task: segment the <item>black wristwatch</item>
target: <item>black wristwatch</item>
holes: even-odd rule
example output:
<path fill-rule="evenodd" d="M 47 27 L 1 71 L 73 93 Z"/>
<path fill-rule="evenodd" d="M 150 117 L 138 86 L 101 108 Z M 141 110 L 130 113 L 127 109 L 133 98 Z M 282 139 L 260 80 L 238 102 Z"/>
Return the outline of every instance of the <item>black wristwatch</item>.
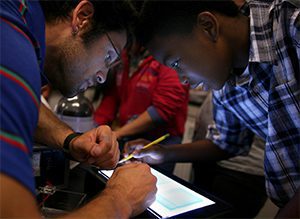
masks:
<path fill-rule="evenodd" d="M 84 133 L 75 132 L 70 134 L 65 138 L 63 145 L 63 150 L 65 153 L 66 157 L 68 157 L 69 159 L 76 160 L 71 156 L 70 152 L 70 150 L 69 146 L 71 145 L 69 145 L 72 140 L 77 137 L 83 134 Z"/>

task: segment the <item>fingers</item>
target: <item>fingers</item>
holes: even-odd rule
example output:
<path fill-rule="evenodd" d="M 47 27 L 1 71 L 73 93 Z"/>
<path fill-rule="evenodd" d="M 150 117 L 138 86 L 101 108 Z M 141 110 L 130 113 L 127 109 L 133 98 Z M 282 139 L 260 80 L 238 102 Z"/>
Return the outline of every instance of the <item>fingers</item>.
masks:
<path fill-rule="evenodd" d="M 99 156 L 107 154 L 109 156 L 108 157 L 112 158 L 112 153 L 116 152 L 116 149 L 118 149 L 118 142 L 117 142 L 115 134 L 110 130 L 105 130 L 106 129 L 106 125 L 103 130 L 100 130 L 96 131 L 96 141 L 90 151 L 90 155 L 93 157 L 99 157 Z M 99 129 L 100 129 L 100 127 L 96 128 Z"/>
<path fill-rule="evenodd" d="M 153 147 L 140 150 L 136 150 L 132 153 L 134 158 L 139 159 L 146 157 L 150 157 L 154 159 L 159 156 L 157 150 L 155 150 L 155 146 L 153 146 Z"/>
<path fill-rule="evenodd" d="M 128 154 L 130 154 L 136 150 L 138 150 L 142 149 L 143 146 L 149 143 L 150 142 L 144 139 L 138 139 L 136 140 L 130 141 L 125 144 L 124 148 L 123 153 L 128 156 Z"/>
<path fill-rule="evenodd" d="M 87 161 L 91 164 L 93 164 L 105 169 L 111 169 L 115 167 L 116 166 L 120 156 L 120 153 L 118 144 L 115 133 L 111 131 L 109 127 L 108 126 L 104 126 L 102 127 L 98 127 L 97 136 L 99 143 L 94 145 L 95 146 L 91 149 L 89 161 Z"/>
<path fill-rule="evenodd" d="M 124 151 L 123 156 L 126 157 L 130 155 L 131 154 L 135 154 L 136 153 L 143 148 L 144 145 L 133 145 L 128 148 L 128 152 L 125 153 Z"/>
<path fill-rule="evenodd" d="M 148 148 L 137 151 L 134 152 L 133 155 L 134 158 L 140 160 L 149 164 L 159 164 L 164 163 L 165 155 L 163 148 L 159 145 L 154 145 Z"/>
<path fill-rule="evenodd" d="M 111 169 L 116 166 L 119 159 L 120 153 L 117 140 L 115 135 L 113 131 L 107 126 L 100 126 L 87 132 L 72 141 L 72 148 L 71 152 L 73 157 L 79 161 L 95 165 L 101 168 L 106 169 Z"/>
<path fill-rule="evenodd" d="M 102 169 L 112 169 L 116 167 L 117 163 L 119 160 L 120 155 L 120 151 L 117 149 L 118 150 L 111 151 L 107 153 L 103 156 L 97 157 L 91 157 L 89 161 L 89 164 L 92 164 L 97 166 L 101 168 Z"/>
<path fill-rule="evenodd" d="M 131 174 L 126 176 L 127 183 L 130 183 L 126 187 L 126 197 L 128 198 L 127 202 L 131 203 L 131 206 L 133 206 L 133 210 L 132 215 L 133 216 L 137 215 L 144 211 L 155 199 L 155 195 L 157 190 L 156 184 L 158 179 L 151 173 L 150 166 L 145 164 L 137 163 L 131 163 L 133 164 L 128 164 L 124 166 L 124 171 L 126 167 L 128 171 L 128 166 L 132 170 Z"/>

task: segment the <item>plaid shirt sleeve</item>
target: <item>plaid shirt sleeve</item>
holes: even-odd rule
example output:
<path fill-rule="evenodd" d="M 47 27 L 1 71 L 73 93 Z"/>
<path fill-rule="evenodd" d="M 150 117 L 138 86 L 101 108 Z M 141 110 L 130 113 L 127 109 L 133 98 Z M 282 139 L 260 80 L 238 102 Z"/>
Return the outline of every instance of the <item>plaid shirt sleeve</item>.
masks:
<path fill-rule="evenodd" d="M 273 201 L 280 206 L 284 206 L 294 195 L 297 190 L 300 186 L 300 91 L 299 86 L 300 80 L 299 76 L 300 68 L 300 18 L 299 1 L 297 6 L 295 1 L 281 3 L 274 6 L 273 11 L 275 18 L 273 22 L 273 31 L 277 61 L 273 68 L 273 73 L 270 80 L 268 116 L 268 133 L 266 141 L 267 142 L 265 151 L 266 157 L 265 159 L 266 181 L 267 192 Z"/>
<path fill-rule="evenodd" d="M 213 98 L 213 107 L 214 121 L 216 122 L 208 126 L 207 138 L 213 141 L 213 143 L 217 145 L 222 149 L 233 155 L 245 155 L 249 153 L 251 143 L 252 143 L 254 135 L 252 131 L 248 129 L 245 125 L 232 111 L 227 109 L 219 100 L 214 93 Z"/>

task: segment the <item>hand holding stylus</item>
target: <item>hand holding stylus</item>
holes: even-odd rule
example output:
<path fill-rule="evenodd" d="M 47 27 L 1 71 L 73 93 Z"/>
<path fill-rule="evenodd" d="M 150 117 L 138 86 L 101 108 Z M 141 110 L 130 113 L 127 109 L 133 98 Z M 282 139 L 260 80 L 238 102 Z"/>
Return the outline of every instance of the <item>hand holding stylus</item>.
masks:
<path fill-rule="evenodd" d="M 157 144 L 164 140 L 171 135 L 167 134 L 149 143 L 146 140 L 140 139 L 128 142 L 128 144 L 127 142 L 124 149 L 125 153 L 128 151 L 135 151 L 129 155 L 118 162 L 119 164 L 127 161 L 134 157 L 134 158 L 138 158 L 145 162 L 149 163 L 150 164 L 158 164 L 163 162 L 160 155 L 157 150 L 159 146 Z M 139 150 L 137 149 L 141 146 L 139 145 L 145 145 Z M 146 149 L 150 148 L 151 146 L 151 149 L 147 150 Z"/>

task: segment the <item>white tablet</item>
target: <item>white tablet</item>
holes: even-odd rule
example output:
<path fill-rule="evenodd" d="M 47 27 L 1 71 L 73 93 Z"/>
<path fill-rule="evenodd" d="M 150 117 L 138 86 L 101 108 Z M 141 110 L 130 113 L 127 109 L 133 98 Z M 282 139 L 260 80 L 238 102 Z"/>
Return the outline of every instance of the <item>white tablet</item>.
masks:
<path fill-rule="evenodd" d="M 150 212 L 159 218 L 165 218 L 172 217 L 178 215 L 198 209 L 206 207 L 206 206 L 215 205 L 216 203 L 208 198 L 194 191 L 186 186 L 179 183 L 173 179 L 167 176 L 152 168 L 151 167 L 151 171 L 157 178 L 157 186 L 158 190 L 156 196 L 156 200 L 148 209 Z M 112 175 L 113 171 L 109 171 L 99 170 L 99 173 L 107 178 L 108 178 Z"/>

